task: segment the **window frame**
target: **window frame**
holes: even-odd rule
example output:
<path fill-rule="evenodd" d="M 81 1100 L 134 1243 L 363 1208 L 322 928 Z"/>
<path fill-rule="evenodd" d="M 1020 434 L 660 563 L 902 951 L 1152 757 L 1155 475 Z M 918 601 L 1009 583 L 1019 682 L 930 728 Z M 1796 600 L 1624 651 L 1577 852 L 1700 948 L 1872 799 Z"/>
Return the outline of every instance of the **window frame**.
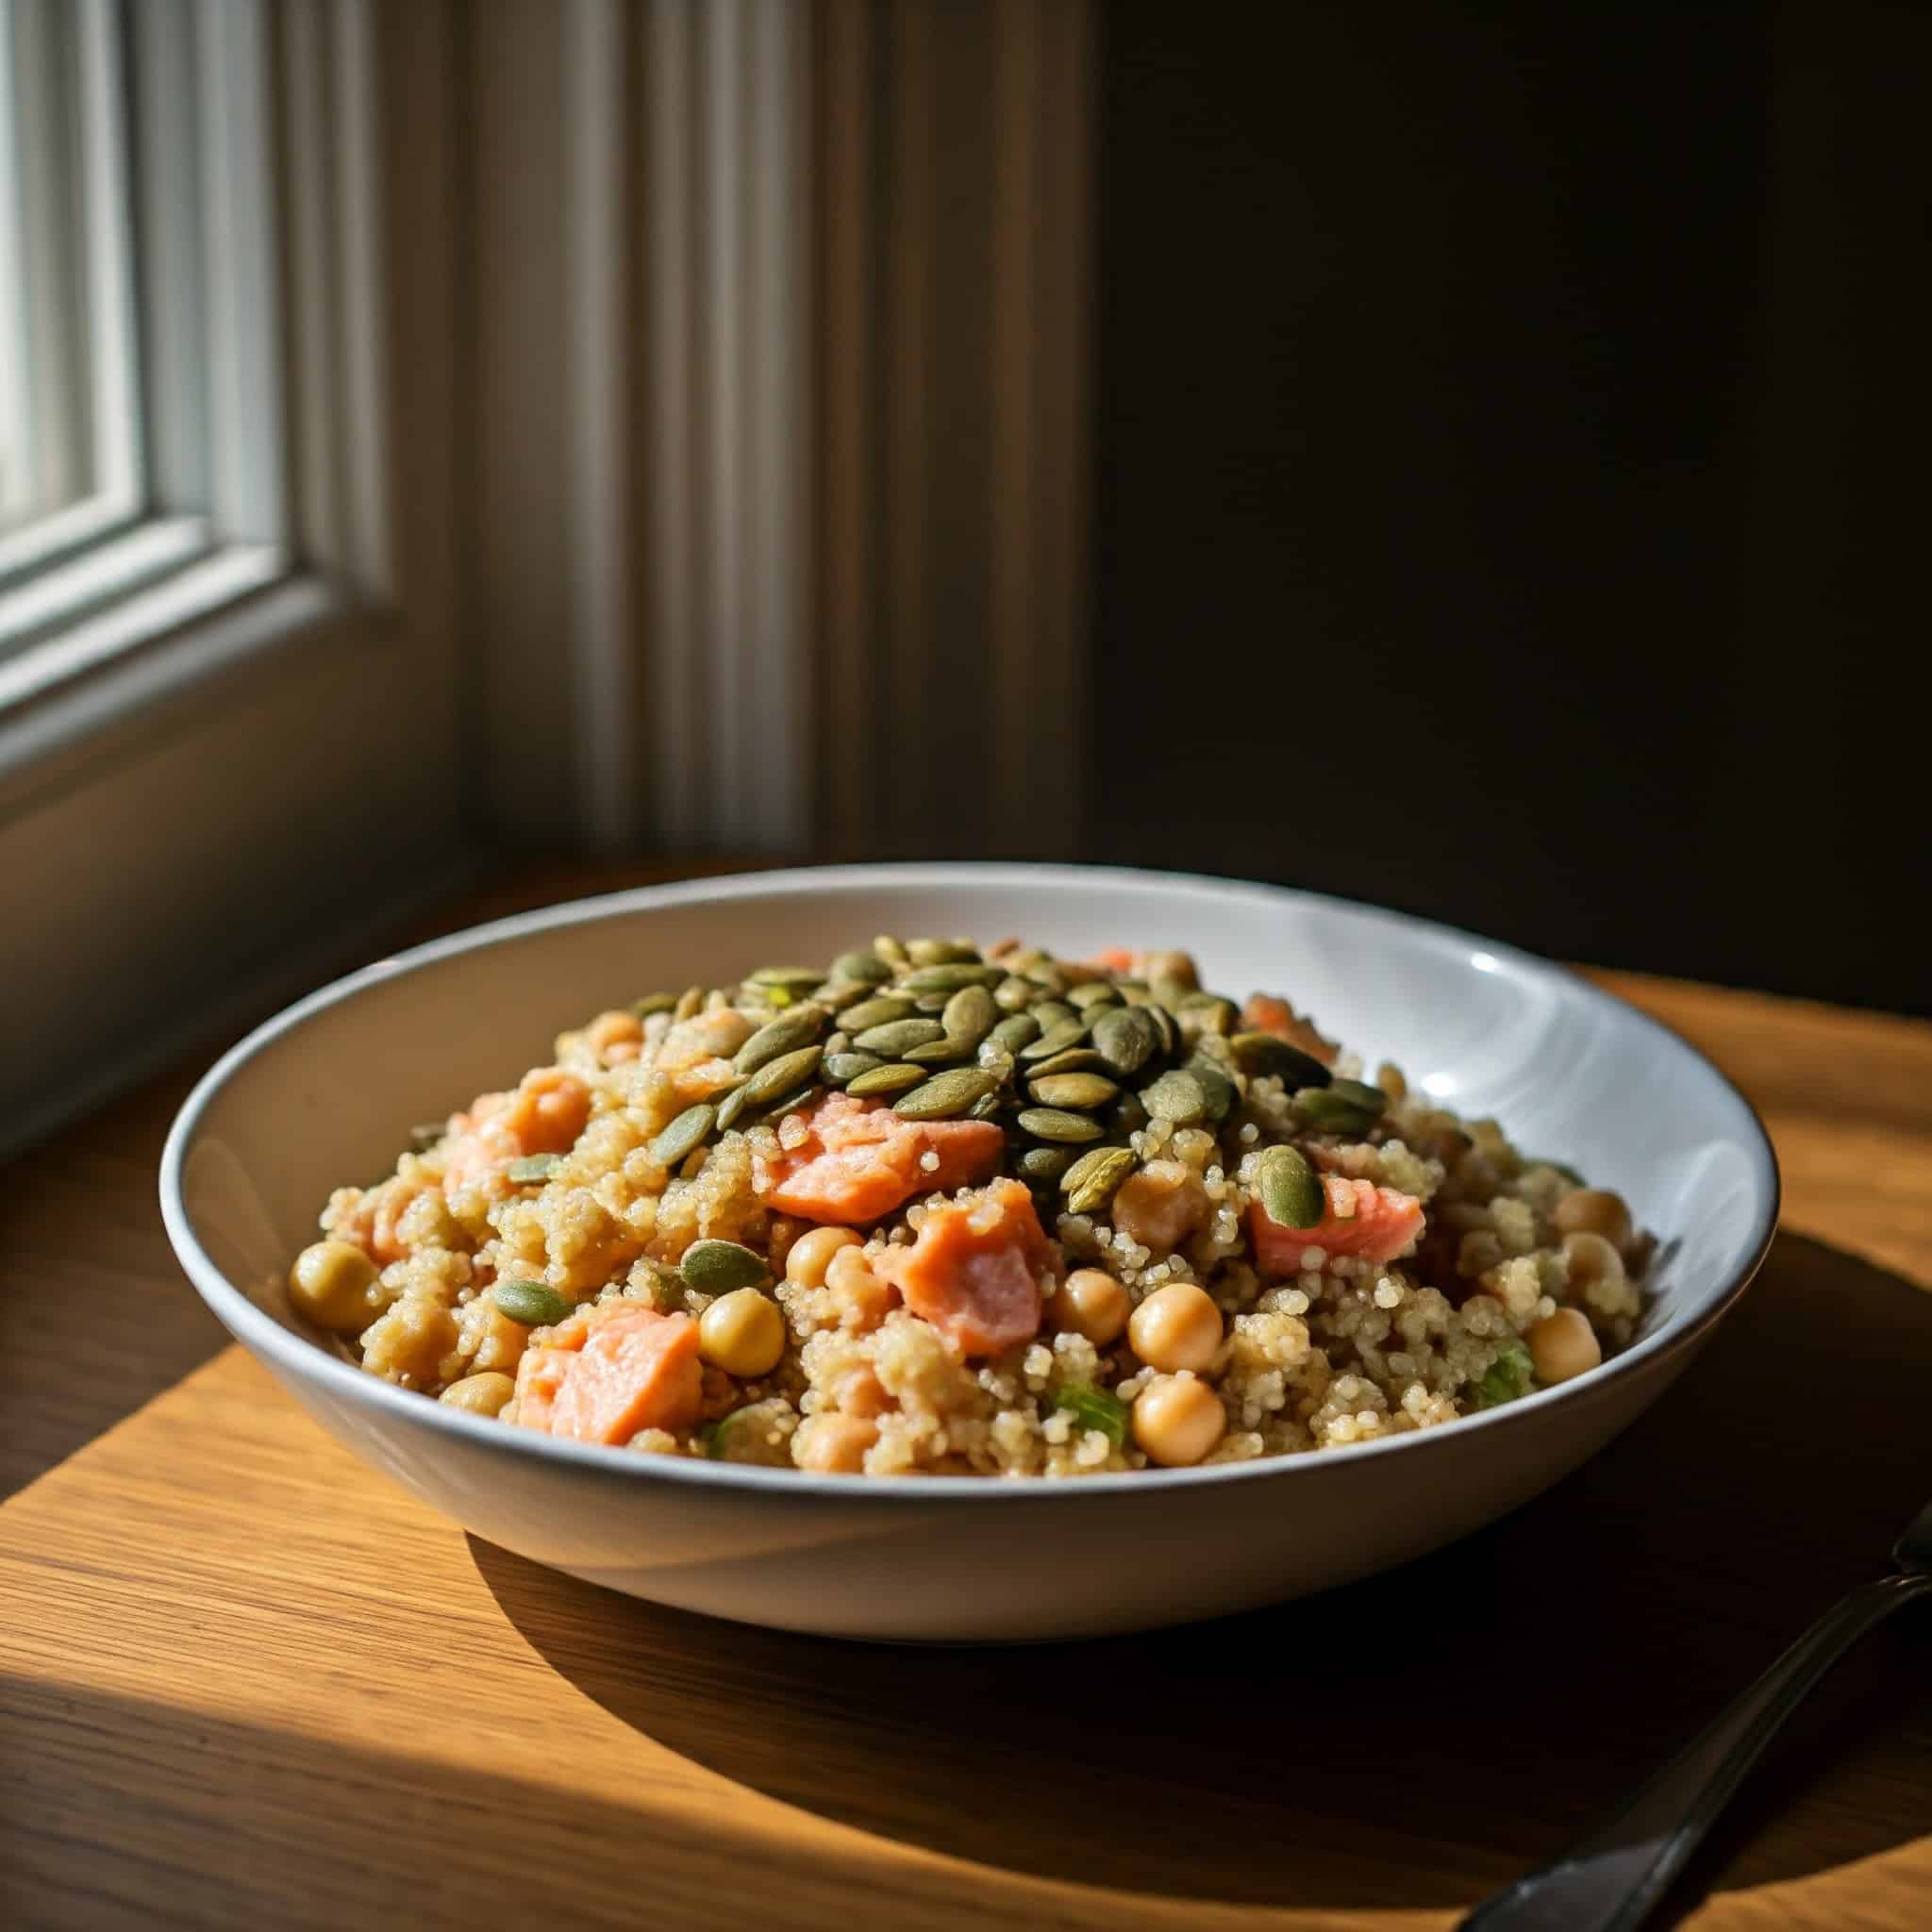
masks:
<path fill-rule="evenodd" d="M 392 8 L 366 0 L 83 0 L 118 42 L 130 87 L 126 134 L 136 192 L 142 471 L 133 503 L 0 585 L 0 1156 L 254 1006 L 379 943 L 400 914 L 472 874 L 458 757 L 462 696 L 456 658 L 456 433 L 448 347 L 458 328 L 452 0 Z M 99 944 L 133 916 L 146 920 L 141 944 Z M 155 113 L 152 104 L 193 98 L 195 114 Z"/>
<path fill-rule="evenodd" d="M 20 384 L 19 415 L 36 450 L 33 470 L 56 473 L 56 504 L 32 513 L 17 529 L 0 532 L 0 587 L 128 524 L 139 512 L 143 453 L 136 391 L 136 345 L 122 23 L 116 0 L 0 0 L 0 78 L 23 156 L 19 177 L 8 155 L 0 186 L 18 208 L 17 262 L 0 268 L 17 274 L 22 298 L 13 325 L 24 349 L 14 376 L 30 368 L 33 380 Z M 70 66 L 76 87 L 71 103 L 22 85 L 29 61 L 38 73 L 58 63 Z M 81 388 L 87 391 L 86 424 L 75 420 Z M 84 357 L 74 351 L 76 332 L 85 338 Z"/>

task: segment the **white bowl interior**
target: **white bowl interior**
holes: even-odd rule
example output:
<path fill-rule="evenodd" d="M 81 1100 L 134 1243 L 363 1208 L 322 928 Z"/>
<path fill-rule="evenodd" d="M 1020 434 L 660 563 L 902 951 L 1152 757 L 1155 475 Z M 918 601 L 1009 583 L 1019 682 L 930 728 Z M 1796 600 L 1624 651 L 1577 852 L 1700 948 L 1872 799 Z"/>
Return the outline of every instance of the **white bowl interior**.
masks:
<path fill-rule="evenodd" d="M 1664 1245 L 1650 1331 L 1692 1320 L 1714 1305 L 1756 1257 L 1775 1209 L 1776 1177 L 1761 1129 L 1743 1100 L 1695 1053 L 1644 1017 L 1549 964 L 1452 930 L 1312 895 L 1212 880 L 1113 871 L 1011 866 L 928 866 L 791 872 L 645 891 L 526 915 L 380 962 L 294 1007 L 227 1056 L 188 1108 L 177 1144 L 183 1208 L 192 1235 L 225 1276 L 287 1327 L 297 1328 L 279 1285 L 290 1257 L 311 1238 L 329 1188 L 386 1174 L 412 1122 L 438 1118 L 546 1058 L 558 1031 L 648 991 L 725 980 L 758 963 L 818 962 L 880 933 L 1026 937 L 1073 958 L 1109 944 L 1186 947 L 1199 958 L 1206 984 L 1240 996 L 1257 988 L 1282 992 L 1367 1060 L 1394 1059 L 1415 1085 L 1466 1115 L 1496 1115 L 1520 1147 L 1569 1162 L 1624 1195 Z"/>

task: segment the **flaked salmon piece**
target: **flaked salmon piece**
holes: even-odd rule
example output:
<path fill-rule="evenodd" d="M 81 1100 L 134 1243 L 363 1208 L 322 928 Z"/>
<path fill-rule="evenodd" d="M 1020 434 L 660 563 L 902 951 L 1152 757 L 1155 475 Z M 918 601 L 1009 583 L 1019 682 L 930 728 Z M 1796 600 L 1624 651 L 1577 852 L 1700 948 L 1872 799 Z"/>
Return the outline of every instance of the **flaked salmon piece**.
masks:
<path fill-rule="evenodd" d="M 486 1184 L 495 1173 L 515 1159 L 537 1154 L 568 1152 L 590 1118 L 591 1093 L 585 1082 L 558 1069 L 547 1067 L 528 1073 L 514 1091 L 480 1094 L 468 1110 L 453 1117 L 444 1149 L 444 1191 Z"/>
<path fill-rule="evenodd" d="M 911 1247 L 892 1247 L 874 1261 L 874 1272 L 897 1288 L 908 1308 L 938 1329 L 962 1356 L 993 1356 L 1039 1333 L 1044 1294 L 1061 1273 L 1058 1252 L 1041 1228 L 1027 1188 L 1012 1178 L 998 1178 L 975 1194 L 926 1210 Z"/>
<path fill-rule="evenodd" d="M 517 1420 L 521 1425 L 575 1440 L 621 1445 L 645 1428 L 677 1429 L 696 1422 L 702 1408 L 702 1370 L 697 1325 L 687 1313 L 665 1314 L 626 1302 L 587 1309 L 547 1332 L 542 1341 L 526 1349 L 517 1368 Z"/>
<path fill-rule="evenodd" d="M 826 1097 L 805 1120 L 806 1139 L 756 1167 L 755 1185 L 761 1199 L 779 1211 L 816 1223 L 858 1225 L 878 1221 L 918 1194 L 950 1191 L 985 1180 L 993 1173 L 1004 1147 L 1004 1131 L 989 1121 L 907 1121 L 880 1104 L 835 1093 Z"/>
<path fill-rule="evenodd" d="M 1241 1012 L 1244 1030 L 1269 1033 L 1330 1066 L 1339 1057 L 1340 1044 L 1324 1037 L 1306 1017 L 1298 1015 L 1287 1000 L 1257 992 L 1251 994 Z"/>
<path fill-rule="evenodd" d="M 1331 1257 L 1348 1256 L 1381 1263 L 1406 1256 L 1421 1236 L 1424 1224 L 1424 1205 L 1416 1197 L 1364 1180 L 1325 1174 L 1320 1177 L 1327 1200 L 1320 1222 L 1308 1228 L 1286 1228 L 1270 1218 L 1258 1199 L 1250 1205 L 1250 1234 L 1262 1273 L 1276 1276 L 1297 1273 L 1304 1251 L 1314 1246 Z"/>

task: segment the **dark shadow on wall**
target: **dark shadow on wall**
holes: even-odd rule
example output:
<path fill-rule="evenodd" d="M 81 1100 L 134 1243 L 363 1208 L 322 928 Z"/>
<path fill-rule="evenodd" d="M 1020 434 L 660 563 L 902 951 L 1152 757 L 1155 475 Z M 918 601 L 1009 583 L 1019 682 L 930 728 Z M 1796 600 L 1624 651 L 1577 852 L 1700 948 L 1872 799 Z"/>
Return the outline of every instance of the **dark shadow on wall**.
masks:
<path fill-rule="evenodd" d="M 1932 271 L 1922 244 L 1932 185 L 1918 92 L 1932 55 L 1932 12 L 1853 0 L 1835 8 L 1186 8 L 1124 2 L 1104 11 L 1091 856 L 1276 879 L 1425 912 L 1559 955 L 1908 1010 L 1932 1011 L 1932 979 L 1896 932 L 1903 882 L 1924 875 L 1916 742 L 1930 700 L 1920 479 L 1932 420 Z"/>
<path fill-rule="evenodd" d="M 1922 1394 L 1932 1361 L 1932 1301 L 1906 1281 L 1811 1241 L 1782 1235 L 1759 1280 L 1713 1344 L 1654 1411 L 1584 1470 L 1498 1527 L 1390 1576 L 1278 1609 L 1142 1637 L 998 1651 L 871 1647 L 723 1624 L 575 1583 L 472 1538 L 476 1565 L 506 1613 L 553 1669 L 658 1743 L 747 1787 L 865 1831 L 1024 1874 L 1172 1897 L 1282 1907 L 1462 1907 L 1555 1852 L 1784 1645 L 1837 1591 L 1882 1570 L 1889 1541 L 1924 1499 L 1932 1422 Z M 1908 1767 L 1932 1742 L 1932 1622 L 1901 1617 L 1831 1679 L 1752 1779 L 1681 1895 L 1762 1885 L 1880 1854 L 1924 1828 Z M 1821 1454 L 1822 1373 L 1837 1362 L 1868 1422 Z"/>

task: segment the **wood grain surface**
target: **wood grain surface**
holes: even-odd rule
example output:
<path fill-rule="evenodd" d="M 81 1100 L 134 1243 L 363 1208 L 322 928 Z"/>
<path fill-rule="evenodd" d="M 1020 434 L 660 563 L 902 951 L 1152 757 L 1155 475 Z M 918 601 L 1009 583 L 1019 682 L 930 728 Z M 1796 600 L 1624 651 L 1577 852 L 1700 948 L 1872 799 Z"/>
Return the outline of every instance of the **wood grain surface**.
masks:
<path fill-rule="evenodd" d="M 1715 1057 L 1766 1115 L 1785 1167 L 1786 1222 L 1762 1275 L 1711 1348 L 1647 1417 L 1594 1462 L 1507 1523 L 1392 1575 L 1303 1604 L 1151 1637 L 998 1652 L 874 1649 L 720 1624 L 597 1591 L 468 1538 L 335 1446 L 224 1339 L 172 1263 L 152 1200 L 159 1141 L 187 1076 L 161 1081 L 12 1165 L 4 1177 L 0 1324 L 0 1924 L 12 1925 L 857 1927 L 1437 1927 L 1585 1824 L 1843 1588 L 1883 1567 L 1885 1546 L 1932 1486 L 1932 1027 L 1703 988 L 1605 976 Z M 1932 1624 L 1908 1613 L 1843 1668 L 1755 1775 L 1672 1907 L 1697 1927 L 1920 1928 L 1932 1920 Z M 565 887 L 551 874 L 448 922 Z"/>

